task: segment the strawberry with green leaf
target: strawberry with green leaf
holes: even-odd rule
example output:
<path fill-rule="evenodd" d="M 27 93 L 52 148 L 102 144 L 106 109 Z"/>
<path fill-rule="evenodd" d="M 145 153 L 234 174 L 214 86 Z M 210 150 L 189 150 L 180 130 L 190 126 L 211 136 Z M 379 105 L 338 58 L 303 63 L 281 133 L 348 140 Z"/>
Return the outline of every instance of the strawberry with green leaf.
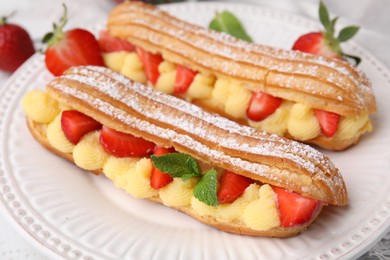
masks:
<path fill-rule="evenodd" d="M 104 66 L 103 59 L 101 55 L 99 45 L 94 35 L 88 31 L 83 29 L 77 28 L 64 32 L 63 29 L 67 22 L 67 9 L 64 4 L 64 13 L 60 20 L 59 25 L 53 23 L 53 32 L 50 32 L 45 35 L 42 41 L 48 44 L 48 47 L 45 53 L 45 63 L 47 68 L 53 75 L 57 76 L 62 75 L 65 70 L 72 66 L 83 65 L 89 65 Z"/>
<path fill-rule="evenodd" d="M 150 180 L 151 187 L 155 189 L 159 189 L 166 186 L 167 185 L 173 181 L 173 177 L 169 174 L 162 172 L 154 166 L 153 167 L 153 168 Z M 167 148 L 160 146 L 156 146 L 153 152 L 154 156 L 160 156 L 171 153 L 172 153 L 176 151 L 172 148 Z"/>
<path fill-rule="evenodd" d="M 330 19 L 329 13 L 326 7 L 321 0 L 319 8 L 319 16 L 321 23 L 324 27 L 324 31 L 316 32 L 311 32 L 303 35 L 299 37 L 293 45 L 292 49 L 304 52 L 323 56 L 333 58 L 347 59 L 348 58 L 355 60 L 356 65 L 360 63 L 360 59 L 361 58 L 344 53 L 340 45 L 340 43 L 347 41 L 356 35 L 360 27 L 354 26 L 348 26 L 342 29 L 336 37 L 335 34 L 335 27 L 338 17 Z"/>
<path fill-rule="evenodd" d="M 210 206 L 218 206 L 217 188 L 218 184 L 216 169 L 212 169 L 203 174 L 197 160 L 190 155 L 181 153 L 170 153 L 160 156 L 152 155 L 151 158 L 154 167 L 161 171 L 170 175 L 174 178 L 182 178 L 183 182 L 191 178 L 199 178 L 199 179 L 195 186 L 193 191 L 193 195 L 200 201 Z"/>
<path fill-rule="evenodd" d="M 292 49 L 304 52 L 327 57 L 347 60 L 350 59 L 354 60 L 356 65 L 360 64 L 361 59 L 358 57 L 344 53 L 341 48 L 340 43 L 344 42 L 354 37 L 360 28 L 356 26 L 348 26 L 342 29 L 336 37 L 335 34 L 335 25 L 339 17 L 337 17 L 330 19 L 329 13 L 323 2 L 321 0 L 319 8 L 319 17 L 321 22 L 325 29 L 323 32 L 313 32 L 303 35 L 297 39 L 292 48 Z M 316 109 L 315 111 L 315 115 L 320 125 L 321 131 L 325 136 L 330 138 L 334 136 L 337 131 L 338 125 L 339 125 L 340 115 L 333 112 Z"/>

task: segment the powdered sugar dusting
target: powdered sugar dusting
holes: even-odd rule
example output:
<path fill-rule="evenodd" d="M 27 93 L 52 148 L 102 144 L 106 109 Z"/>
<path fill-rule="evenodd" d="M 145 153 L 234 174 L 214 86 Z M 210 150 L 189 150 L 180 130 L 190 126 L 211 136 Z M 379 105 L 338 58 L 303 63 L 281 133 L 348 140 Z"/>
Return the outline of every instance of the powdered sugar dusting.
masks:
<path fill-rule="evenodd" d="M 278 49 L 249 43 L 235 38 L 224 33 L 220 33 L 187 23 L 169 16 L 164 12 L 156 8 L 145 8 L 141 5 L 135 4 L 128 4 L 120 14 L 113 15 L 112 22 L 108 26 L 113 28 L 117 27 L 124 28 L 128 25 L 140 26 L 140 29 L 128 31 L 135 37 L 146 40 L 156 46 L 160 45 L 165 34 L 183 43 L 180 47 L 168 41 L 164 42 L 164 48 L 168 49 L 185 57 L 189 57 L 204 67 L 213 68 L 221 68 L 224 73 L 230 75 L 244 77 L 261 82 L 265 82 L 269 71 L 292 74 L 296 77 L 302 74 L 327 81 L 339 91 L 352 95 L 351 99 L 360 110 L 365 108 L 366 96 L 373 96 L 370 84 L 362 72 L 344 62 L 294 51 Z M 309 93 L 316 88 L 300 86 L 304 90 Z M 254 73 L 249 67 L 257 66 L 258 73 Z M 214 54 L 212 55 L 201 55 L 196 51 L 201 49 L 203 53 Z M 324 74 L 324 67 L 332 72 Z M 242 66 L 250 66 L 244 71 Z M 337 97 L 334 102 L 341 102 Z M 198 53 L 194 55 L 189 50 Z"/>
<path fill-rule="evenodd" d="M 325 159 L 323 155 L 310 147 L 296 142 L 287 141 L 275 135 L 270 135 L 262 131 L 256 130 L 252 128 L 240 125 L 232 121 L 217 115 L 209 113 L 194 105 L 177 98 L 167 95 L 152 88 L 144 85 L 132 82 L 121 74 L 111 73 L 106 69 L 98 67 L 89 67 L 88 70 L 78 71 L 78 74 L 83 74 L 87 76 L 75 75 L 69 75 L 68 78 L 82 82 L 94 87 L 113 98 L 127 105 L 139 113 L 160 122 L 164 122 L 176 127 L 186 132 L 192 132 L 196 129 L 196 135 L 227 148 L 242 151 L 249 152 L 260 155 L 283 157 L 287 158 L 301 165 L 313 174 L 318 171 L 316 165 L 322 165 Z M 237 141 L 238 136 L 245 136 L 263 141 L 261 146 L 249 146 L 248 143 L 242 143 Z M 142 96 L 152 100 L 156 103 L 165 105 L 154 105 L 153 109 L 148 108 L 149 104 L 145 104 L 134 95 L 129 95 L 129 91 L 133 91 Z M 177 109 L 181 112 L 178 117 L 173 117 L 163 112 L 165 106 Z M 221 139 L 221 134 L 214 129 L 214 133 L 209 131 L 207 125 L 213 125 L 215 128 L 220 129 L 224 132 L 228 131 L 231 134 Z M 96 75 L 97 70 L 103 73 L 109 73 L 116 81 L 108 84 L 104 81 L 105 75 Z M 89 76 L 91 69 L 94 77 L 100 81 L 91 81 Z M 313 150 L 309 153 L 303 152 L 304 149 Z M 306 157 L 313 160 L 309 162 Z"/>
<path fill-rule="evenodd" d="M 79 82 L 104 94 L 134 111 L 150 119 L 144 121 L 109 103 L 109 101 L 96 98 L 78 88 L 69 87 L 59 81 L 54 81 L 50 86 L 85 102 L 107 115 L 115 118 L 132 127 L 173 142 L 194 149 L 201 154 L 208 155 L 212 154 L 217 162 L 229 162 L 241 169 L 249 170 L 258 175 L 267 178 L 277 180 L 281 170 L 277 168 L 244 158 L 234 157 L 218 149 L 219 147 L 260 156 L 277 157 L 282 163 L 277 166 L 288 172 L 296 172 L 302 170 L 309 173 L 313 179 L 325 183 L 330 187 L 343 186 L 343 181 L 341 175 L 328 158 L 309 146 L 281 138 L 276 135 L 272 135 L 241 125 L 217 115 L 206 112 L 196 106 L 147 86 L 133 82 L 120 74 L 105 68 L 89 66 L 74 68 L 60 79 Z M 164 112 L 164 107 L 176 108 L 178 112 L 173 116 Z M 296 166 L 289 170 L 284 164 L 285 160 L 293 162 Z M 202 140 L 216 144 L 217 149 L 205 146 Z M 151 122 L 163 122 L 164 124 L 156 124 Z M 170 127 L 163 127 L 159 125 L 169 125 Z M 252 142 L 244 142 L 247 138 Z"/>

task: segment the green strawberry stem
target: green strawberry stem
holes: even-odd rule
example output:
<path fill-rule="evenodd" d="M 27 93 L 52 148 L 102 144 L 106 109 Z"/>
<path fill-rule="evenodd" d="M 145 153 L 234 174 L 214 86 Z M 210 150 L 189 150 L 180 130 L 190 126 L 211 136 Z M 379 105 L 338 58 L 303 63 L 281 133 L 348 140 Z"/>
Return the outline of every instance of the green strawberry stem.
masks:
<path fill-rule="evenodd" d="M 321 22 L 325 29 L 324 34 L 324 38 L 325 42 L 331 49 L 334 52 L 340 57 L 347 59 L 349 58 L 355 61 L 355 65 L 358 65 L 360 63 L 361 59 L 358 57 L 344 53 L 341 48 L 340 43 L 348 40 L 355 36 L 359 29 L 359 26 L 348 26 L 342 29 L 339 33 L 337 37 L 335 37 L 335 25 L 339 17 L 336 17 L 331 20 L 327 8 L 321 0 L 319 8 L 319 17 Z"/>
<path fill-rule="evenodd" d="M 43 43 L 47 43 L 49 47 L 50 46 L 54 45 L 57 43 L 61 41 L 64 36 L 64 34 L 63 29 L 67 22 L 67 8 L 65 4 L 63 4 L 64 12 L 61 18 L 60 17 L 59 25 L 53 23 L 53 32 L 50 32 L 45 35 L 42 40 Z"/>
<path fill-rule="evenodd" d="M 15 16 L 13 15 L 17 12 L 13 11 L 12 13 L 7 16 L 4 16 L 0 18 L 0 26 L 2 26 L 6 24 L 7 24 L 8 19 L 13 16 Z"/>

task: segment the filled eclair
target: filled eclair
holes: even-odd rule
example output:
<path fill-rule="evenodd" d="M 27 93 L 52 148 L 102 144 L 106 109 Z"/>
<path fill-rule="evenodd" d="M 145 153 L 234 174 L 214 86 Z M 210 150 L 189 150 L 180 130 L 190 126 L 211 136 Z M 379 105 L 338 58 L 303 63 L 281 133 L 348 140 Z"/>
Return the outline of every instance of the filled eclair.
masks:
<path fill-rule="evenodd" d="M 108 17 L 107 30 L 101 33 L 100 41 L 103 46 L 105 65 L 121 73 L 134 80 L 150 85 L 169 94 L 175 95 L 200 106 L 209 111 L 217 113 L 240 123 L 296 140 L 314 144 L 327 149 L 342 150 L 358 142 L 362 134 L 373 130 L 369 115 L 376 111 L 376 103 L 370 82 L 364 73 L 345 61 L 308 54 L 298 51 L 284 50 L 247 42 L 234 38 L 226 34 L 213 31 L 180 20 L 153 6 L 138 2 L 126 2 L 115 7 Z"/>
<path fill-rule="evenodd" d="M 257 236 L 284 237 L 294 236 L 307 228 L 317 217 L 323 207 L 328 205 L 345 206 L 348 201 L 346 186 L 340 173 L 327 156 L 307 145 L 243 125 L 204 110 L 195 105 L 129 79 L 121 74 L 104 67 L 85 66 L 72 68 L 48 83 L 45 91 L 35 90 L 28 92 L 23 98 L 22 102 L 30 132 L 40 143 L 53 152 L 73 162 L 83 169 L 107 176 L 117 186 L 135 197 L 152 200 L 183 212 L 206 224 L 228 232 Z"/>

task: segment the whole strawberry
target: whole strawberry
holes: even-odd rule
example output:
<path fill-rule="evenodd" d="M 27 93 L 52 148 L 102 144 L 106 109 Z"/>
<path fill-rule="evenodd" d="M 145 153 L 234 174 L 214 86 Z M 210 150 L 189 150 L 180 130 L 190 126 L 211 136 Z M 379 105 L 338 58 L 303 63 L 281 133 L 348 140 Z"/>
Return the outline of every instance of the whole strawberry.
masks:
<path fill-rule="evenodd" d="M 352 38 L 358 31 L 360 27 L 354 26 L 349 26 L 342 29 L 335 38 L 335 26 L 338 16 L 331 20 L 329 16 L 329 12 L 321 0 L 319 8 L 319 17 L 321 22 L 325 29 L 324 31 L 318 32 L 313 32 L 305 34 L 298 38 L 291 49 L 314 54 L 334 58 L 347 59 L 349 58 L 355 61 L 356 65 L 360 63 L 360 58 L 355 56 L 349 55 L 344 53 L 341 48 L 340 43 L 344 42 Z"/>
<path fill-rule="evenodd" d="M 359 27 L 355 26 L 349 26 L 342 29 L 339 33 L 337 37 L 334 36 L 335 32 L 335 26 L 338 16 L 331 20 L 327 9 L 321 0 L 319 8 L 319 17 L 321 22 L 325 29 L 323 32 L 313 32 L 300 36 L 291 49 L 323 56 L 333 58 L 343 59 L 345 60 L 352 59 L 357 66 L 360 62 L 362 60 L 358 57 L 347 54 L 343 52 L 339 44 L 350 39 L 359 31 Z M 322 132 L 326 137 L 331 138 L 336 134 L 340 120 L 340 115 L 333 112 L 316 109 L 314 111 Z"/>
<path fill-rule="evenodd" d="M 63 28 L 67 21 L 67 10 L 64 4 L 64 13 L 60 20 L 59 25 L 53 24 L 53 31 L 45 35 L 42 42 L 49 44 L 45 54 L 45 63 L 47 68 L 53 75 L 57 76 L 62 75 L 65 70 L 72 66 L 83 65 L 93 65 L 102 66 L 104 65 L 97 40 L 93 34 L 86 30 L 78 28 L 63 32 Z"/>
<path fill-rule="evenodd" d="M 7 17 L 2 17 L 4 18 L 0 18 L 0 69 L 9 72 L 13 72 L 24 62 L 31 56 L 33 55 L 35 51 L 32 40 L 27 31 L 18 25 L 14 24 L 7 23 Z"/>

